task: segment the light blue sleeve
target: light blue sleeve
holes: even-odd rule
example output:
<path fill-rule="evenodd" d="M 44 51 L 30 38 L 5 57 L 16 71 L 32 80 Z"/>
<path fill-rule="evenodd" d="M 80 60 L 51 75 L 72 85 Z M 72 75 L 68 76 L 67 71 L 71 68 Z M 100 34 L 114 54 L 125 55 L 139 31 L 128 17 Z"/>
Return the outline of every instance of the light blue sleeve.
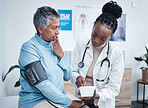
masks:
<path fill-rule="evenodd" d="M 72 71 L 70 65 L 67 60 L 65 54 L 61 59 L 59 63 L 58 62 L 58 66 L 60 66 L 64 73 L 64 80 L 66 81 L 70 80 L 72 73 Z"/>
<path fill-rule="evenodd" d="M 36 85 L 35 85 L 43 94 L 45 96 L 52 101 L 65 107 L 71 106 L 70 105 L 72 102 L 72 100 L 71 100 L 65 95 L 56 88 L 52 83 L 47 80 L 46 80 L 42 82 Z"/>
<path fill-rule="evenodd" d="M 69 106 L 72 102 L 72 100 L 71 100 L 64 94 L 55 87 L 53 83 L 52 84 L 49 80 L 45 80 L 45 81 L 38 83 L 40 84 L 35 85 L 35 87 L 37 87 L 43 94 L 45 96 L 50 100 L 65 107 Z M 21 68 L 23 68 L 28 64 L 35 61 L 40 59 L 39 52 L 37 51 L 35 46 L 30 43 L 26 43 L 22 46 L 19 59 L 19 64 Z M 71 75 L 71 71 L 67 72 L 64 72 L 71 69 L 66 69 L 66 67 L 64 68 L 63 69 L 64 73 L 68 74 L 67 75 L 66 78 L 69 79 L 69 78 L 67 77 Z M 59 64 L 61 64 L 60 62 Z M 64 65 L 62 66 L 64 67 Z"/>
<path fill-rule="evenodd" d="M 27 42 L 23 44 L 21 50 L 19 58 L 19 64 L 21 68 L 24 68 L 27 64 L 31 63 L 40 59 L 38 52 L 37 52 L 35 47 L 32 45 L 30 44 L 32 43 L 27 43 Z"/>

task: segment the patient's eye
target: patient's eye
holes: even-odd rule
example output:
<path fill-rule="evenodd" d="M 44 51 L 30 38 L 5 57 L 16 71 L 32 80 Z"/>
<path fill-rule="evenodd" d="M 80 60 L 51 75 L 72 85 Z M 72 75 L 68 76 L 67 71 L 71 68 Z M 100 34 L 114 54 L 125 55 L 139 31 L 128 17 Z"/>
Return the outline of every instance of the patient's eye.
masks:
<path fill-rule="evenodd" d="M 52 30 L 56 30 L 58 27 L 57 26 L 53 26 L 52 29 Z"/>

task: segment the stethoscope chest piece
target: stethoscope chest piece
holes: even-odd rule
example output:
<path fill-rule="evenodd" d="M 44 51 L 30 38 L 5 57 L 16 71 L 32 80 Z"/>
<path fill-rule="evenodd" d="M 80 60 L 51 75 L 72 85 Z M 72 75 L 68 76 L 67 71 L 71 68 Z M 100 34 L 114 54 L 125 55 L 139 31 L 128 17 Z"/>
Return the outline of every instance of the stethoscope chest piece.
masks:
<path fill-rule="evenodd" d="M 78 64 L 79 68 L 83 68 L 84 66 L 84 62 L 81 62 Z"/>

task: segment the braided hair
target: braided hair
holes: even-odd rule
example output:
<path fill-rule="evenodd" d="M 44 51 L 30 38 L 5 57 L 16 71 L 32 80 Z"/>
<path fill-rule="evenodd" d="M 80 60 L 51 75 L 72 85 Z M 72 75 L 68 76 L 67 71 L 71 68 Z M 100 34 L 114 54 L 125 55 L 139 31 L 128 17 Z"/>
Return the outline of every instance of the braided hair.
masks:
<path fill-rule="evenodd" d="M 94 23 L 94 25 L 99 21 L 101 23 L 107 25 L 108 28 L 111 29 L 112 29 L 112 34 L 116 31 L 117 27 L 118 24 L 117 19 L 121 17 L 122 13 L 122 9 L 118 4 L 117 6 L 117 2 L 111 1 L 107 3 L 103 6 L 102 10 L 102 14 L 98 17 Z"/>

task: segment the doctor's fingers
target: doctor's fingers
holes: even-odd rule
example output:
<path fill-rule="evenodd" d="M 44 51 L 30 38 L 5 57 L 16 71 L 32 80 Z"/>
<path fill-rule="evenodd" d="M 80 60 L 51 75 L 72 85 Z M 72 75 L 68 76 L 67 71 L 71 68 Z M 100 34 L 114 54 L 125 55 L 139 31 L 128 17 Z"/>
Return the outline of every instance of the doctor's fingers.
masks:
<path fill-rule="evenodd" d="M 79 89 L 80 86 L 84 86 L 82 82 L 76 81 L 76 83 L 75 83 Z"/>
<path fill-rule="evenodd" d="M 76 81 L 75 83 L 78 88 L 82 85 Z"/>
<path fill-rule="evenodd" d="M 82 79 L 82 83 L 84 87 L 86 84 L 86 80 L 84 79 Z"/>
<path fill-rule="evenodd" d="M 84 79 L 78 79 L 77 81 L 76 79 L 76 84 L 78 88 L 81 86 L 85 86 L 86 84 L 86 80 Z"/>

